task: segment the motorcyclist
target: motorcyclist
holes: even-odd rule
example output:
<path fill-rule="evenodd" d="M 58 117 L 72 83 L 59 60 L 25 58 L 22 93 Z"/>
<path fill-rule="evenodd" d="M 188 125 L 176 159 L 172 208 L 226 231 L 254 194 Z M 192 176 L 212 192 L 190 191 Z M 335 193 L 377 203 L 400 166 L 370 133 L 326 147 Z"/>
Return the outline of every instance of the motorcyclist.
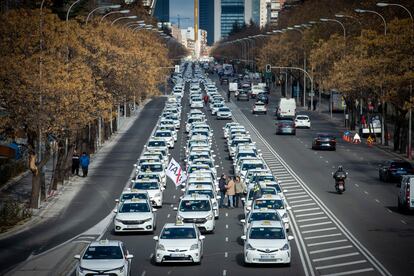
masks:
<path fill-rule="evenodd" d="M 339 184 L 337 184 L 339 180 L 343 180 L 344 181 L 347 177 L 347 172 L 343 169 L 342 165 L 339 165 L 337 170 L 336 171 L 333 175 L 333 177 L 335 180 L 335 188 L 337 185 Z M 344 192 L 345 190 L 345 184 L 344 186 Z"/>

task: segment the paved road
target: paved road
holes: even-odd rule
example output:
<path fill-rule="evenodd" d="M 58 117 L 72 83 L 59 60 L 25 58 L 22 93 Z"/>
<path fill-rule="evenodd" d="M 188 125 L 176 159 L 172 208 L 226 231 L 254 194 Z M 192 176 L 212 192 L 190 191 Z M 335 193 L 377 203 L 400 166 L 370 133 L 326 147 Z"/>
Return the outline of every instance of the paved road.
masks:
<path fill-rule="evenodd" d="M 193 275 L 198 272 L 201 275 L 250 275 L 258 271 L 263 275 L 274 275 L 276 272 L 285 275 L 304 275 L 299 256 L 295 247 L 295 241 L 292 242 L 292 262 L 290 267 L 277 266 L 253 267 L 245 267 L 243 264 L 243 245 L 240 239 L 242 232 L 242 226 L 239 221 L 242 217 L 243 212 L 241 206 L 237 209 L 220 209 L 220 217 L 216 224 L 216 229 L 214 234 L 207 234 L 204 246 L 204 257 L 201 265 L 169 265 L 158 266 L 154 265 L 151 260 L 154 253 L 155 245 L 151 234 L 131 234 L 115 235 L 113 232 L 113 224 L 103 238 L 123 240 L 134 257 L 132 265 L 132 275 Z M 207 121 L 214 131 L 213 144 L 213 149 L 216 156 L 215 164 L 221 166 L 218 170 L 218 174 L 223 173 L 232 174 L 232 162 L 229 160 L 222 128 L 229 121 L 219 121 L 210 115 L 210 111 L 203 109 L 207 117 Z M 158 235 L 165 222 L 174 222 L 176 212 L 172 208 L 178 205 L 179 198 L 182 194 L 181 190 L 176 190 L 172 182 L 168 181 L 167 188 L 164 192 L 164 200 L 163 207 L 157 211 L 157 222 L 158 228 L 155 235 Z M 182 122 L 175 147 L 172 151 L 172 156 L 177 160 L 184 161 L 185 153 L 183 148 L 186 143 L 187 136 L 183 131 L 187 115 L 186 114 L 189 110 L 188 101 L 185 97 L 183 101 Z"/>
<path fill-rule="evenodd" d="M 132 169 L 132 165 L 136 160 L 152 129 L 164 105 L 165 98 L 158 98 L 149 102 L 141 112 L 140 117 L 122 137 L 109 153 L 98 168 L 89 172 L 88 180 L 80 192 L 72 201 L 70 205 L 57 217 L 10 238 L 6 239 L 0 241 L 0 274 L 20 262 L 26 259 L 30 254 L 37 254 L 61 243 L 83 232 L 93 226 L 106 216 L 112 210 L 114 201 L 114 195 L 119 195 L 127 182 Z"/>
<path fill-rule="evenodd" d="M 394 184 L 379 182 L 378 177 L 378 164 L 382 161 L 393 157 L 380 150 L 362 145 L 355 145 L 339 141 L 337 152 L 323 151 L 312 151 L 311 142 L 317 132 L 334 132 L 340 139 L 342 128 L 316 113 L 302 112 L 310 115 L 312 119 L 312 130 L 298 130 L 296 136 L 283 136 L 275 135 L 275 124 L 274 113 L 270 112 L 266 115 L 251 115 L 253 100 L 249 102 L 241 102 L 233 101 L 245 116 L 243 120 L 249 120 L 269 145 L 323 203 L 330 212 L 349 230 L 349 234 L 353 236 L 374 255 L 393 275 L 409 275 L 414 273 L 412 248 L 414 248 L 414 217 L 398 213 L 396 209 L 397 189 Z M 318 268 L 315 273 L 325 274 L 342 271 L 345 267 L 338 264 L 348 263 L 346 271 L 353 271 L 361 273 L 375 273 L 377 269 L 362 271 L 369 267 L 373 267 L 369 261 L 349 238 L 345 237 L 345 233 L 338 232 L 334 229 L 330 232 L 326 230 L 336 225 L 330 221 L 325 211 L 316 209 L 303 212 L 299 218 L 295 213 L 296 220 L 305 219 L 304 223 L 299 223 L 300 232 L 325 229 L 324 234 L 326 239 L 317 242 L 305 241 L 305 249 L 307 253 L 327 249 L 333 250 L 310 254 L 311 265 Z M 333 192 L 333 181 L 331 173 L 340 163 L 350 172 L 346 194 L 338 195 Z M 312 209 L 314 201 L 307 192 L 303 193 L 302 186 L 298 187 L 292 182 L 288 189 L 293 188 L 287 197 L 291 205 L 295 201 L 304 205 L 308 204 L 307 209 Z M 334 264 L 323 265 L 319 259 L 357 253 L 336 259 L 341 261 Z M 269 105 L 270 109 L 274 110 L 277 97 L 273 96 Z M 290 174 L 286 174 L 286 180 L 290 180 Z M 327 235 L 339 235 L 329 239 Z M 307 229 L 301 228 L 306 223 Z"/>

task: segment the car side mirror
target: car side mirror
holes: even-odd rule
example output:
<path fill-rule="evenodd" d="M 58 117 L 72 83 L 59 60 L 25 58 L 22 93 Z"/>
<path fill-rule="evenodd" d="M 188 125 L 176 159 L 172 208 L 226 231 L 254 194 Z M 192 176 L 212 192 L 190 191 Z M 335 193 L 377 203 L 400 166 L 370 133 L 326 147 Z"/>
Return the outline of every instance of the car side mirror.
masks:
<path fill-rule="evenodd" d="M 117 209 L 114 209 L 113 212 L 116 213 L 117 213 Z"/>
<path fill-rule="evenodd" d="M 289 206 L 285 208 L 287 209 L 285 210 L 291 210 L 293 208 Z"/>
<path fill-rule="evenodd" d="M 204 240 L 205 238 L 205 236 L 201 235 L 199 237 L 200 240 Z"/>
<path fill-rule="evenodd" d="M 115 202 L 118 203 L 120 202 L 119 199 L 115 199 Z"/>
<path fill-rule="evenodd" d="M 221 196 L 216 196 L 216 199 L 221 199 Z"/>
<path fill-rule="evenodd" d="M 138 165 L 134 163 L 133 165 L 136 169 L 137 166 Z"/>
<path fill-rule="evenodd" d="M 288 191 L 288 189 L 283 190 L 284 193 L 287 193 Z"/>
<path fill-rule="evenodd" d="M 182 192 L 186 192 L 185 191 L 184 187 L 183 189 L 181 189 Z"/>
<path fill-rule="evenodd" d="M 74 255 L 74 259 L 80 260 L 81 256 L 78 254 L 76 255 Z"/>
<path fill-rule="evenodd" d="M 154 235 L 153 240 L 158 241 L 159 239 L 159 237 L 158 236 L 155 236 Z"/>
<path fill-rule="evenodd" d="M 134 257 L 132 254 L 128 254 L 126 257 L 126 259 L 130 260 L 131 259 Z"/>
<path fill-rule="evenodd" d="M 174 212 L 175 211 L 178 211 L 178 208 L 177 207 L 173 207 Z"/>
<path fill-rule="evenodd" d="M 245 219 L 241 219 L 240 221 L 243 225 L 244 224 L 246 223 Z"/>
<path fill-rule="evenodd" d="M 292 236 L 288 236 L 288 240 L 290 241 L 294 239 L 294 237 Z"/>
<path fill-rule="evenodd" d="M 241 236 L 241 240 L 245 241 L 246 239 L 246 235 L 242 235 L 244 236 Z"/>

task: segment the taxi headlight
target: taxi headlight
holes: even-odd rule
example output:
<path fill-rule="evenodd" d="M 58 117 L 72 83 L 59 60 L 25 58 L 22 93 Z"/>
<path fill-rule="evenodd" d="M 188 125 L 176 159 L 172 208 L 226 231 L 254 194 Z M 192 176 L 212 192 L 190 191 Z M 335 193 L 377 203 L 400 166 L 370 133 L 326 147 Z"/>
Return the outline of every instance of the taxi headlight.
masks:
<path fill-rule="evenodd" d="M 289 250 L 289 245 L 286 243 L 280 250 L 284 251 Z"/>
<path fill-rule="evenodd" d="M 183 217 L 179 215 L 177 215 L 176 219 L 180 221 L 184 220 L 183 219 Z"/>
<path fill-rule="evenodd" d="M 122 220 L 121 220 L 117 218 L 115 218 L 115 221 L 118 222 L 122 223 Z"/>
<path fill-rule="evenodd" d="M 155 249 L 165 251 L 165 249 L 164 245 L 160 244 L 157 244 L 157 248 Z"/>
<path fill-rule="evenodd" d="M 246 250 L 255 250 L 254 246 L 253 248 L 248 242 L 246 245 Z"/>
<path fill-rule="evenodd" d="M 192 246 L 191 244 L 190 250 L 198 250 L 199 247 L 198 244 L 193 244 Z"/>
<path fill-rule="evenodd" d="M 210 215 L 205 218 L 208 220 L 212 220 L 213 219 L 213 215 Z"/>

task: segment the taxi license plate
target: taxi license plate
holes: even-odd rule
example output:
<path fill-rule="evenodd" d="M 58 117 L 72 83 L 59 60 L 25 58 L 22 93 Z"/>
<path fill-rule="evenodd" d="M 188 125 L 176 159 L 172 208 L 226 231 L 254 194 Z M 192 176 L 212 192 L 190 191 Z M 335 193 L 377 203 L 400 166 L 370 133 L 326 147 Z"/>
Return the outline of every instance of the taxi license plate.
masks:
<path fill-rule="evenodd" d="M 185 254 L 181 253 L 171 253 L 170 256 L 173 257 L 185 257 Z"/>
<path fill-rule="evenodd" d="M 271 259 L 275 259 L 275 256 L 269 255 L 260 255 L 261 260 L 262 259 L 267 259 L 265 260 Z"/>
<path fill-rule="evenodd" d="M 137 225 L 126 225 L 126 228 L 136 228 L 139 226 Z"/>

